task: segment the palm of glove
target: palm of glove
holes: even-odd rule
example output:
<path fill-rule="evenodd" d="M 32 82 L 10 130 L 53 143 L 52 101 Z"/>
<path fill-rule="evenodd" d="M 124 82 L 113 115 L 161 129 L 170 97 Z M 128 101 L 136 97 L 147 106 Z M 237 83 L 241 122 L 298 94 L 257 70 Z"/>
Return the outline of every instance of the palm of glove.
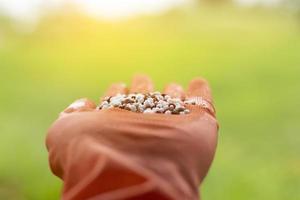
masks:
<path fill-rule="evenodd" d="M 97 110 L 92 102 L 87 100 L 81 100 L 80 107 L 77 100 L 76 105 L 67 108 L 59 119 L 53 124 L 48 133 L 46 142 L 49 153 L 49 160 L 52 171 L 64 181 L 63 200 L 81 200 L 85 199 L 106 200 L 132 200 L 136 199 L 175 200 L 191 200 L 198 199 L 198 187 L 207 173 L 213 159 L 217 138 L 217 122 L 214 117 L 213 108 L 207 110 L 195 105 L 189 107 L 191 114 L 183 115 L 141 114 L 119 109 Z M 165 92 L 176 97 L 188 96 L 193 97 L 201 96 L 211 103 L 209 89 L 205 81 L 198 79 L 191 82 L 186 95 L 180 86 L 173 84 L 166 87 Z M 148 92 L 152 90 L 151 81 L 146 77 L 135 77 L 132 85 L 131 92 Z M 115 84 L 109 90 L 107 95 L 113 95 L 119 93 L 126 93 L 127 89 L 123 85 Z"/>

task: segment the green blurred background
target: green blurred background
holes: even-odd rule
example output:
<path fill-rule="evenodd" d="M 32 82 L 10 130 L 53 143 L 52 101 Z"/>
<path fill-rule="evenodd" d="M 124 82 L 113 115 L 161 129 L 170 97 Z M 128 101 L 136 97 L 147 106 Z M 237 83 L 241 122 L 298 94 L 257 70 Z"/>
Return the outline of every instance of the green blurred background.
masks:
<path fill-rule="evenodd" d="M 0 200 L 48 200 L 59 199 L 61 181 L 50 173 L 47 160 L 47 153 L 44 142 L 47 129 L 56 118 L 59 112 L 74 100 L 84 96 L 97 101 L 109 83 L 123 81 L 129 84 L 132 76 L 136 73 L 146 73 L 152 77 L 159 91 L 169 81 L 175 81 L 186 86 L 192 77 L 201 76 L 209 80 L 213 91 L 220 126 L 219 143 L 215 160 L 206 181 L 201 187 L 203 199 L 212 200 L 265 200 L 300 199 L 300 68 L 300 21 L 297 13 L 284 7 L 239 7 L 232 5 L 215 5 L 181 7 L 158 15 L 141 16 L 127 20 L 110 21 L 93 18 L 72 8 L 65 8 L 45 13 L 33 30 L 25 32 L 16 27 L 21 26 L 4 14 L 0 19 Z"/>

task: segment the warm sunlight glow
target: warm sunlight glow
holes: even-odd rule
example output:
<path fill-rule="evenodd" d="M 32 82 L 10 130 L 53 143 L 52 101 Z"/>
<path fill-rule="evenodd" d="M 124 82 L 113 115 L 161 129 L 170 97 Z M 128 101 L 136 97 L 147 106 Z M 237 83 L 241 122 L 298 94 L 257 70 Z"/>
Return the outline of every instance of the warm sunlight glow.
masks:
<path fill-rule="evenodd" d="M 140 14 L 145 14 L 154 13 L 166 10 L 171 7 L 180 5 L 192 1 L 186 0 L 108 0 L 110 1 L 104 0 L 73 0 L 82 7 L 82 9 L 93 15 L 102 17 L 107 18 L 113 18 L 128 17 Z"/>
<path fill-rule="evenodd" d="M 93 16 L 111 19 L 116 19 L 125 18 L 141 14 L 146 14 L 157 13 L 168 9 L 173 7 L 192 2 L 192 0 L 64 0 L 66 1 L 58 0 L 25 0 L 27 1 L 19 0 L 0 0 L 0 10 L 18 19 L 31 19 L 35 18 L 41 14 L 43 9 L 48 9 L 54 7 L 60 6 L 66 3 L 70 4 L 74 4 L 78 6 L 82 10 Z"/>

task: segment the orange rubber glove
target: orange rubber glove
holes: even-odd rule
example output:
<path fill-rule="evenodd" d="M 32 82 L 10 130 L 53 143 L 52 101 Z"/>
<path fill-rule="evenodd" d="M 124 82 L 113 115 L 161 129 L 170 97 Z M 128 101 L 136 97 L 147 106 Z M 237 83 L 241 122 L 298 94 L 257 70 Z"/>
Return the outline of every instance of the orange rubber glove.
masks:
<path fill-rule="evenodd" d="M 199 186 L 206 175 L 212 162 L 216 148 L 218 127 L 214 111 L 209 87 L 206 81 L 200 78 L 192 80 L 186 93 L 181 86 L 176 84 L 169 84 L 163 92 L 173 97 L 180 97 L 193 98 L 202 97 L 210 104 L 209 109 L 196 105 L 189 105 L 190 114 L 182 115 L 148 114 L 136 113 L 116 108 L 105 110 L 97 110 L 94 103 L 86 99 L 79 100 L 69 106 L 54 123 L 49 130 L 46 140 L 46 145 L 49 152 L 49 161 L 52 172 L 63 180 L 62 200 L 195 200 L 199 199 Z M 115 95 L 119 93 L 137 92 L 144 93 L 153 91 L 152 81 L 147 76 L 136 76 L 133 81 L 131 88 L 127 89 L 124 84 L 113 84 L 105 95 Z"/>

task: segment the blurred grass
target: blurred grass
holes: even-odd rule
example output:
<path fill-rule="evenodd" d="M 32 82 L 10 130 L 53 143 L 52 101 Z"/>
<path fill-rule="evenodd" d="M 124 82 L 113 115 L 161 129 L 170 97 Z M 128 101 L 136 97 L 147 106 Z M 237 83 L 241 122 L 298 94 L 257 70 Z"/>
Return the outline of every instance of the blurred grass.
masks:
<path fill-rule="evenodd" d="M 110 83 L 122 80 L 129 83 L 133 74 L 140 72 L 149 74 L 155 82 L 158 89 L 162 89 L 164 84 L 170 81 L 176 81 L 186 86 L 189 80 L 196 76 L 202 76 L 209 80 L 213 89 L 220 127 L 219 145 L 213 166 L 202 188 L 203 199 L 244 199 L 268 199 L 279 200 L 283 199 L 296 200 L 300 199 L 300 137 L 299 110 L 300 90 L 300 34 L 299 23 L 291 16 L 277 10 L 255 9 L 202 9 L 174 11 L 161 16 L 153 17 L 146 16 L 124 22 L 111 23 L 97 21 L 76 13 L 68 12 L 45 16 L 35 32 L 29 33 L 14 33 L 6 23 L 1 23 L 0 40 L 0 118 L 1 122 L 0 157 L 0 199 L 45 200 L 59 199 L 61 182 L 50 173 L 44 140 L 47 129 L 60 111 L 75 99 L 86 96 L 96 101 Z"/>

